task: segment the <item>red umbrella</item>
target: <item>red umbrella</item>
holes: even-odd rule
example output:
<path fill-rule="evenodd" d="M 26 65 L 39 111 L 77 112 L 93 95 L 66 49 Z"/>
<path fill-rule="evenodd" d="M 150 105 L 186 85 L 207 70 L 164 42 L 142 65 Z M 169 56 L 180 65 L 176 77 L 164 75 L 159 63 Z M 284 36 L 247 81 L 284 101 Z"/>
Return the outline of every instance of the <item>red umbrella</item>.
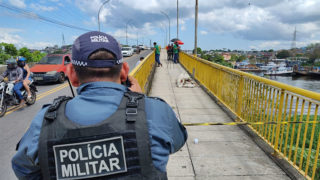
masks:
<path fill-rule="evenodd" d="M 180 45 L 184 45 L 184 44 L 181 40 L 177 40 L 179 41 L 175 41 Z"/>

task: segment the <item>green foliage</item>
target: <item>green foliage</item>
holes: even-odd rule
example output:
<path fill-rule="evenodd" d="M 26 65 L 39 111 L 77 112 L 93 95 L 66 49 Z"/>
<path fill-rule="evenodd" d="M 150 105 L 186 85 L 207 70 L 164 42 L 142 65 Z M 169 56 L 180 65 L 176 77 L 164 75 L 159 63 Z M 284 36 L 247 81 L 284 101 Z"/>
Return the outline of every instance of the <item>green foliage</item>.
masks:
<path fill-rule="evenodd" d="M 213 62 L 220 63 L 224 62 L 224 57 L 222 55 L 215 53 L 213 57 Z"/>
<path fill-rule="evenodd" d="M 22 56 L 26 58 L 27 60 L 27 62 L 37 62 L 41 60 L 46 54 L 39 51 L 35 51 L 32 53 L 30 52 L 28 48 L 24 47 L 18 50 L 17 49 L 13 44 L 1 43 L 0 44 L 0 64 L 4 64 L 6 60 L 8 60 L 11 56 L 14 58 L 18 56 Z"/>
<path fill-rule="evenodd" d="M 232 62 L 237 61 L 238 57 L 237 55 L 233 54 L 232 53 L 230 61 L 234 61 Z"/>
<path fill-rule="evenodd" d="M 197 52 L 198 54 L 202 54 L 202 49 L 199 47 L 197 47 Z"/>
<path fill-rule="evenodd" d="M 5 64 L 5 61 L 9 59 L 10 57 L 11 56 L 4 53 L 0 53 L 0 62 L 1 64 Z"/>
<path fill-rule="evenodd" d="M 18 52 L 16 48 L 13 44 L 3 43 L 1 43 L 1 47 L 4 47 L 4 53 L 14 57 L 15 56 L 17 56 Z"/>
<path fill-rule="evenodd" d="M 33 60 L 32 59 L 32 55 L 28 49 L 29 48 L 24 47 L 20 49 L 19 49 L 18 53 L 19 51 L 19 56 L 22 56 L 26 58 L 27 60 L 27 62 L 32 62 Z"/>
<path fill-rule="evenodd" d="M 309 56 L 311 62 L 314 63 L 315 59 L 316 59 L 320 58 L 320 47 L 315 47 Z"/>
<path fill-rule="evenodd" d="M 278 52 L 276 56 L 278 57 L 276 58 L 285 59 L 291 56 L 290 52 L 287 50 L 280 50 L 282 51 Z"/>
<path fill-rule="evenodd" d="M 279 137 L 279 148 L 282 143 L 281 153 L 286 150 L 286 155 L 292 162 L 295 157 L 295 151 L 297 151 L 296 156 L 296 163 L 298 167 L 300 164 L 300 160 L 302 157 L 302 170 L 305 171 L 307 164 L 307 158 L 309 153 L 309 149 L 312 143 L 310 154 L 310 159 L 309 166 L 307 174 L 311 177 L 312 175 L 312 171 L 314 166 L 315 156 L 320 158 L 320 154 L 316 154 L 316 150 L 319 139 L 320 129 L 320 123 L 314 124 L 310 124 L 304 123 L 302 124 L 294 124 L 282 125 L 281 128 L 280 134 L 284 134 L 281 140 Z M 262 127 L 262 132 L 271 132 L 276 129 L 276 125 L 266 125 Z M 318 159 L 316 166 L 316 172 L 315 179 L 320 180 L 320 165 L 320 159 Z M 302 117 L 302 121 L 307 121 L 307 115 L 297 115 L 296 121 L 299 121 Z M 289 118 L 287 116 L 284 121 L 294 121 L 294 117 Z M 311 140 L 313 125 L 315 129 L 313 134 L 314 136 L 312 142 Z M 309 121 L 313 121 L 315 116 L 311 115 L 310 114 Z M 303 141 L 305 132 L 307 130 L 305 143 L 303 145 Z M 275 139 L 275 133 L 267 140 Z M 302 155 L 302 148 L 305 149 Z M 291 155 L 289 158 L 289 153 L 291 150 Z M 300 136 L 297 135 L 300 130 Z M 317 117 L 317 121 L 319 121 L 319 117 Z M 290 148 L 291 141 L 293 142 Z M 273 119 L 271 116 L 269 119 Z M 285 143 L 287 138 L 287 144 Z M 288 134 L 288 137 L 285 136 Z M 266 114 L 265 117 L 266 119 Z"/>
<path fill-rule="evenodd" d="M 39 62 L 45 55 L 46 57 L 46 53 L 42 53 L 39 51 L 34 51 L 32 54 L 33 59 L 32 57 L 33 61 L 34 62 Z"/>
<path fill-rule="evenodd" d="M 224 62 L 224 57 L 221 55 L 217 53 L 216 52 L 213 56 L 208 54 L 201 54 L 201 58 L 204 59 L 205 59 L 212 62 L 222 65 L 229 67 L 233 67 L 232 64 L 225 61 Z"/>
<path fill-rule="evenodd" d="M 246 59 L 247 57 L 244 55 L 242 55 L 238 57 L 237 61 L 240 62 Z"/>

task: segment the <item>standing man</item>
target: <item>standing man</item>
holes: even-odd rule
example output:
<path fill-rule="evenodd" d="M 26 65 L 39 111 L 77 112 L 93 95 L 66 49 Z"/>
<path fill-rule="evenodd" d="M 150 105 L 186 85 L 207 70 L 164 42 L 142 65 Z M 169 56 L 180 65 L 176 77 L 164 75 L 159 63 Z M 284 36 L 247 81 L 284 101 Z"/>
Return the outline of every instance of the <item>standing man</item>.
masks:
<path fill-rule="evenodd" d="M 177 41 L 175 41 L 173 47 L 174 59 L 174 63 L 178 63 L 179 54 L 179 50 L 180 48 Z"/>
<path fill-rule="evenodd" d="M 151 98 L 141 94 L 141 89 L 136 79 L 128 77 L 129 67 L 127 63 L 123 62 L 120 45 L 112 36 L 101 32 L 94 31 L 83 34 L 75 40 L 72 50 L 72 64 L 68 65 L 68 76 L 73 86 L 77 87 L 78 96 L 72 98 L 63 96 L 55 99 L 53 104 L 44 106 L 31 123 L 30 127 L 17 145 L 17 152 L 12 161 L 12 168 L 19 179 L 84 179 L 90 178 L 109 179 L 167 179 L 166 170 L 169 154 L 176 152 L 183 146 L 187 138 L 186 130 L 179 122 L 170 106 L 158 98 Z M 128 78 L 130 82 L 130 88 L 122 85 Z"/>
<path fill-rule="evenodd" d="M 160 48 L 157 44 L 156 42 L 152 43 L 154 44 L 155 52 L 155 60 L 157 64 L 157 67 L 161 66 L 162 68 L 162 65 L 160 61 Z"/>

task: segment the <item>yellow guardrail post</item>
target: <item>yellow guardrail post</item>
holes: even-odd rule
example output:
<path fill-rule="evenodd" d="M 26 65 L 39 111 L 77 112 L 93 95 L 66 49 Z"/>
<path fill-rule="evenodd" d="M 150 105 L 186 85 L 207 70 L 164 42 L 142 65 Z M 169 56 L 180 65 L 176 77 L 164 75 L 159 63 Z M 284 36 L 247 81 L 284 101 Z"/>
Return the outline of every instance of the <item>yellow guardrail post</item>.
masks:
<path fill-rule="evenodd" d="M 243 76 L 240 76 L 239 82 L 240 80 L 237 94 L 237 108 L 236 112 L 238 116 L 241 117 L 242 106 L 243 98 L 243 92 L 244 84 L 244 80 Z M 237 118 L 237 121 L 241 121 L 239 120 L 241 119 Z"/>
<path fill-rule="evenodd" d="M 279 143 L 279 138 L 281 125 L 280 123 L 282 119 L 282 112 L 283 106 L 284 96 L 285 92 L 284 89 L 281 89 L 280 102 L 279 109 L 278 107 L 278 111 L 277 124 L 278 122 L 276 129 L 275 145 L 274 148 L 274 155 L 278 154 L 277 153 L 277 151 Z"/>
<path fill-rule="evenodd" d="M 318 142 L 316 150 L 316 154 L 313 167 L 312 178 L 313 180 L 315 177 L 317 166 L 318 158 L 319 154 L 318 156 L 319 152 L 320 146 L 320 134 L 319 132 L 318 138 Z"/>
<path fill-rule="evenodd" d="M 180 57 L 184 56 L 180 63 L 191 73 L 196 72 L 194 77 L 201 85 L 207 89 L 210 94 L 215 96 L 217 100 L 233 114 L 237 118 L 235 124 L 250 125 L 247 127 L 251 129 L 258 135 L 274 150 L 273 154 L 278 156 L 285 160 L 289 163 L 308 179 L 319 179 L 320 175 L 319 167 L 320 135 L 319 133 L 320 123 L 318 116 L 318 111 L 320 104 L 320 93 L 318 93 L 295 87 L 247 73 L 217 64 L 187 54 L 182 52 Z M 214 123 L 208 122 L 201 125 L 223 125 L 220 123 Z M 313 121 L 308 120 L 313 117 Z M 307 108 L 305 113 L 305 104 Z"/>
<path fill-rule="evenodd" d="M 150 78 L 155 67 L 155 51 L 153 51 L 148 55 L 147 55 L 141 63 L 131 71 L 129 75 L 132 76 L 138 80 L 139 84 L 142 89 L 144 93 L 148 93 L 149 80 L 151 80 L 151 78 Z"/>

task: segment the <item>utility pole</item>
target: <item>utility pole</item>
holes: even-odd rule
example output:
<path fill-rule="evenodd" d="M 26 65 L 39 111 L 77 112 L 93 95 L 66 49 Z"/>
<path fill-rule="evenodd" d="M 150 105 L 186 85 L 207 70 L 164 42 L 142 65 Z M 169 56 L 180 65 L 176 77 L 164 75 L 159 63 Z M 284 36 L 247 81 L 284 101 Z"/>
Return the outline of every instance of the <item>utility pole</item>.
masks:
<path fill-rule="evenodd" d="M 195 35 L 194 50 L 194 55 L 197 56 L 197 33 L 198 19 L 198 0 L 196 0 L 195 11 Z"/>
<path fill-rule="evenodd" d="M 62 35 L 62 46 L 65 46 L 65 40 L 63 32 Z"/>
<path fill-rule="evenodd" d="M 177 37 L 179 40 L 179 2 L 178 4 L 179 0 L 177 0 Z"/>

